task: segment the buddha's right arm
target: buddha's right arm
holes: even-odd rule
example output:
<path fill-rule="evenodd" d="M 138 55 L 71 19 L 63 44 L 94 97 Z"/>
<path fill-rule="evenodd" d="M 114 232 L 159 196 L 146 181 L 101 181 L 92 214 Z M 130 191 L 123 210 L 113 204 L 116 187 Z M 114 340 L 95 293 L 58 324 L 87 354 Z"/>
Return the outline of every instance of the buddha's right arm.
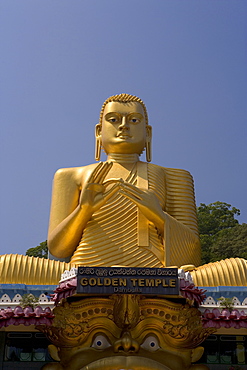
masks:
<path fill-rule="evenodd" d="M 72 255 L 81 237 L 83 230 L 91 215 L 87 207 L 81 207 L 79 203 L 81 182 L 83 172 L 83 168 L 70 168 L 66 169 L 61 169 L 56 172 L 53 183 L 53 187 L 50 216 L 50 221 L 48 235 L 48 247 L 51 254 L 59 258 L 64 258 Z"/>
<path fill-rule="evenodd" d="M 65 258 L 71 256 L 75 250 L 82 236 L 83 231 L 87 223 L 91 218 L 94 212 L 101 208 L 105 203 L 118 189 L 118 183 L 114 184 L 109 191 L 104 191 L 106 190 L 103 182 L 112 165 L 111 163 L 101 163 L 86 167 L 62 169 L 57 172 L 54 178 L 48 238 L 48 248 L 52 255 L 59 258 Z"/>
<path fill-rule="evenodd" d="M 92 214 L 86 208 L 82 208 L 78 205 L 75 210 L 67 217 L 53 230 L 48 234 L 48 248 L 52 255 L 59 258 L 65 258 L 72 255 L 76 248 L 81 238 L 84 229 L 87 223 L 90 219 Z"/>

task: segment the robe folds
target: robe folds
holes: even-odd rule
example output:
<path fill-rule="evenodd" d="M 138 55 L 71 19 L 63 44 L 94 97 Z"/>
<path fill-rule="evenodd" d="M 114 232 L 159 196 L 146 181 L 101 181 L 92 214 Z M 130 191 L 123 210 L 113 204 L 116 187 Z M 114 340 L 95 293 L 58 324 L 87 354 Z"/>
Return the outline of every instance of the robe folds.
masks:
<path fill-rule="evenodd" d="M 112 266 L 119 265 L 123 266 L 152 267 L 179 266 L 187 264 L 193 264 L 197 266 L 200 264 L 200 246 L 198 233 L 193 181 L 192 177 L 189 172 L 183 170 L 164 168 L 156 165 L 138 161 L 125 180 L 138 187 L 148 189 L 155 193 L 164 212 L 165 223 L 164 230 L 158 230 L 155 225 L 148 221 L 135 204 L 123 195 L 117 192 L 112 196 L 102 208 L 95 212 L 85 228 L 80 242 L 71 259 L 71 264 L 86 266 Z"/>

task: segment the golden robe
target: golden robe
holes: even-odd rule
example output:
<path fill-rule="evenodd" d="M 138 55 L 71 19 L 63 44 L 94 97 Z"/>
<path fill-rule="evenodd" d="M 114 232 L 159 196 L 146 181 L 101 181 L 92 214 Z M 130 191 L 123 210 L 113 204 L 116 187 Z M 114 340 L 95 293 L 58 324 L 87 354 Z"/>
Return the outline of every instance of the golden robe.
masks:
<path fill-rule="evenodd" d="M 141 162 L 137 162 L 126 181 L 137 186 L 144 185 L 146 180 L 146 187 L 154 192 L 158 199 L 165 215 L 165 227 L 163 238 L 160 231 L 144 217 L 133 202 L 119 193 L 115 193 L 109 201 L 99 210 L 95 213 L 87 224 L 79 244 L 71 259 L 71 264 L 87 266 L 111 266 L 116 265 L 146 267 L 161 267 L 174 265 L 179 266 L 186 264 L 200 265 L 200 250 L 194 194 L 193 180 L 188 171 L 164 168 L 156 165 Z"/>

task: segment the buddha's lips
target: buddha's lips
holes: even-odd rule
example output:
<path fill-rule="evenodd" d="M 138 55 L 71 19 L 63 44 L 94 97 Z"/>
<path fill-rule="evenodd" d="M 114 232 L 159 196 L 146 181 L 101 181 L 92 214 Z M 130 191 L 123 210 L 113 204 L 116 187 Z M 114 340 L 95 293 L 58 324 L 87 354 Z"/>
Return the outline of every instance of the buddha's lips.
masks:
<path fill-rule="evenodd" d="M 91 363 L 80 369 L 81 370 L 170 370 L 167 366 L 160 364 L 160 363 L 148 358 L 137 356 L 126 357 L 124 356 L 115 356 L 113 357 L 109 357 L 101 359 Z"/>
<path fill-rule="evenodd" d="M 122 138 L 131 138 L 132 136 L 127 133 L 119 133 L 118 135 L 117 133 L 117 137 Z"/>

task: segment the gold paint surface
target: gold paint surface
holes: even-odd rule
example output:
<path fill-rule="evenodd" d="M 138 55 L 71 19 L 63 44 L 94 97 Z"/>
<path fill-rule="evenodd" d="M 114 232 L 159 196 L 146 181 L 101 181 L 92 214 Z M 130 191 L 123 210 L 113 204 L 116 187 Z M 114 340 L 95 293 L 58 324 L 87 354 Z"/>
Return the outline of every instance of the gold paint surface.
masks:
<path fill-rule="evenodd" d="M 193 278 L 194 284 L 197 286 L 247 286 L 247 278 L 246 280 L 247 272 L 247 261 L 242 258 L 231 258 L 223 260 L 203 265 L 197 268 L 190 272 Z"/>
<path fill-rule="evenodd" d="M 12 283 L 10 284 L 20 283 L 34 285 L 54 285 L 58 284 L 62 273 L 66 270 L 70 270 L 72 266 L 69 264 L 63 262 L 41 258 L 31 257 L 22 255 L 12 254 L 0 255 L 0 269 L 1 283 L 3 284 Z"/>

